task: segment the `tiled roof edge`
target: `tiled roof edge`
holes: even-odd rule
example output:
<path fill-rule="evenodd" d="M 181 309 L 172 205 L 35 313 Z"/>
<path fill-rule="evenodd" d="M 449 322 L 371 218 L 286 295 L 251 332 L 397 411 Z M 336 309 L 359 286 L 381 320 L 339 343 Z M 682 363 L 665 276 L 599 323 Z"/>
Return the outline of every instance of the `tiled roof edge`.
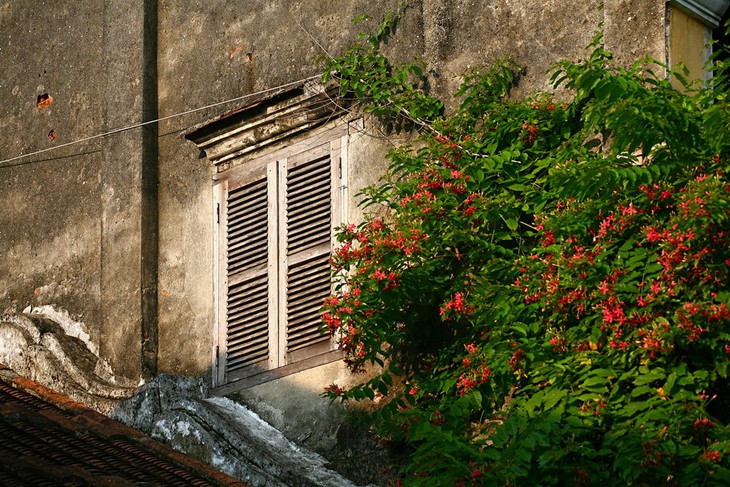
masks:
<path fill-rule="evenodd" d="M 127 426 L 46 387 L 34 381 L 24 378 L 0 362 L 0 379 L 16 388 L 21 390 L 51 404 L 62 410 L 74 413 L 84 419 L 89 427 L 97 433 L 107 437 L 119 435 L 139 443 L 142 447 L 153 450 L 181 466 L 190 468 L 199 473 L 224 486 L 239 487 L 249 487 L 247 484 L 216 469 L 207 464 L 178 452 L 139 431 Z"/>

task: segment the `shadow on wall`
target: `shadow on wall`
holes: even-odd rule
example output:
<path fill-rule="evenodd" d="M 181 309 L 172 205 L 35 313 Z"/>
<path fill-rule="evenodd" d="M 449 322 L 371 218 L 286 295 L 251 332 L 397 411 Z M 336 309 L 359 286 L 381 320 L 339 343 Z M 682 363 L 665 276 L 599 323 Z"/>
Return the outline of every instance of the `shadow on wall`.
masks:
<path fill-rule="evenodd" d="M 117 377 L 98 353 L 83 324 L 73 321 L 67 313 L 45 306 L 0 318 L 0 360 L 25 377 L 62 393 L 149 435 L 186 454 L 254 486 L 350 486 L 382 483 L 385 479 L 382 470 L 388 463 L 388 454 L 367 439 L 365 432 L 342 423 L 342 408 L 285 378 L 269 383 L 267 389 L 278 389 L 276 396 L 289 401 L 279 409 L 266 402 L 266 391 L 260 395 L 249 391 L 232 395 L 235 399 L 211 396 L 209 387 L 202 378 L 161 375 L 146 384 L 133 384 Z M 246 402 L 288 433 L 289 438 L 242 403 Z"/>

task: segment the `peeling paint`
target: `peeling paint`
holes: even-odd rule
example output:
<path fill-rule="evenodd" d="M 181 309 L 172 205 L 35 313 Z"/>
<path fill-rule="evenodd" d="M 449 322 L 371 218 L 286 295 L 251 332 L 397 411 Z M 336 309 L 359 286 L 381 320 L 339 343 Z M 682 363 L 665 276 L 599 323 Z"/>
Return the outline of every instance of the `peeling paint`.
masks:
<path fill-rule="evenodd" d="M 53 103 L 53 97 L 51 96 L 47 93 L 42 93 L 44 94 L 39 94 L 37 97 L 36 108 L 39 110 L 47 108 Z"/>
<path fill-rule="evenodd" d="M 66 310 L 58 310 L 50 305 L 42 305 L 44 306 L 30 307 L 30 306 L 22 311 L 25 313 L 40 315 L 44 316 L 54 321 L 60 325 L 68 336 L 74 337 L 80 339 L 94 355 L 99 355 L 99 350 L 97 345 L 93 343 L 87 328 L 85 324 L 72 319 Z"/>
<path fill-rule="evenodd" d="M 291 441 L 247 407 L 223 397 L 208 397 L 208 391 L 201 381 L 184 377 L 163 375 L 150 382 L 133 397 L 123 403 L 112 413 L 112 417 L 169 444 L 173 448 L 208 463 L 224 472 L 247 482 L 254 487 L 283 487 L 293 485 L 311 487 L 356 487 L 354 483 L 332 469 L 325 458 Z"/>

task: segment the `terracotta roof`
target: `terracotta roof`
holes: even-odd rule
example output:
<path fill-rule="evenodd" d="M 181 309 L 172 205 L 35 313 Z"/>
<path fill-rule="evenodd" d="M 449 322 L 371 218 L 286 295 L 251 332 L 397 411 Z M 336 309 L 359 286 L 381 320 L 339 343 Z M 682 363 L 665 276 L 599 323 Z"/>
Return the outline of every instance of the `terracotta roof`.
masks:
<path fill-rule="evenodd" d="M 155 486 L 226 486 L 247 487 L 244 483 L 169 448 L 139 432 L 33 382 L 18 376 L 15 372 L 0 364 L 0 485 L 7 486 L 132 486 L 136 485 Z"/>

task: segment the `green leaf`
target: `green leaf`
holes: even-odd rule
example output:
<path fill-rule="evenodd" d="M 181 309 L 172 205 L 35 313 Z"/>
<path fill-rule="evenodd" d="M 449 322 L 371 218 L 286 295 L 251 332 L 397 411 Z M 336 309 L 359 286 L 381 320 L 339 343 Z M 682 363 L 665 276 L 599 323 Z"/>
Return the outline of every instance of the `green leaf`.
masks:
<path fill-rule="evenodd" d="M 677 374 L 673 372 L 671 373 L 670 373 L 664 386 L 664 391 L 668 394 L 672 395 L 674 391 L 674 387 L 677 379 Z"/>
<path fill-rule="evenodd" d="M 567 395 L 567 391 L 555 388 L 553 388 L 544 395 L 543 402 L 544 410 L 549 410 L 553 408 L 557 403 Z"/>
<path fill-rule="evenodd" d="M 598 368 L 596 369 L 592 369 L 591 371 L 591 375 L 604 378 L 614 378 L 616 375 L 616 371 L 609 369 L 602 368 Z"/>
<path fill-rule="evenodd" d="M 640 375 L 634 380 L 634 384 L 638 386 L 644 385 L 658 380 L 664 379 L 665 375 L 663 371 L 656 371 Z"/>
<path fill-rule="evenodd" d="M 479 391 L 475 391 L 470 392 L 469 397 L 472 402 L 472 404 L 473 408 L 478 410 L 482 408 L 482 395 Z"/>
<path fill-rule="evenodd" d="M 511 329 L 526 337 L 528 336 L 528 332 L 526 328 L 524 326 L 517 324 L 512 324 Z"/>
<path fill-rule="evenodd" d="M 728 378 L 728 362 L 726 361 L 719 361 L 716 366 L 716 370 L 718 374 L 721 378 L 726 379 Z"/>
<path fill-rule="evenodd" d="M 633 397 L 638 397 L 642 395 L 652 393 L 656 393 L 656 389 L 650 386 L 643 385 L 635 388 L 632 390 L 631 395 Z"/>
<path fill-rule="evenodd" d="M 610 382 L 604 377 L 590 377 L 584 381 L 582 385 L 584 386 L 582 387 L 591 387 L 597 385 L 604 385 Z"/>
<path fill-rule="evenodd" d="M 626 404 L 622 409 L 622 415 L 630 418 L 640 412 L 650 408 L 652 404 L 648 401 L 636 401 Z"/>

